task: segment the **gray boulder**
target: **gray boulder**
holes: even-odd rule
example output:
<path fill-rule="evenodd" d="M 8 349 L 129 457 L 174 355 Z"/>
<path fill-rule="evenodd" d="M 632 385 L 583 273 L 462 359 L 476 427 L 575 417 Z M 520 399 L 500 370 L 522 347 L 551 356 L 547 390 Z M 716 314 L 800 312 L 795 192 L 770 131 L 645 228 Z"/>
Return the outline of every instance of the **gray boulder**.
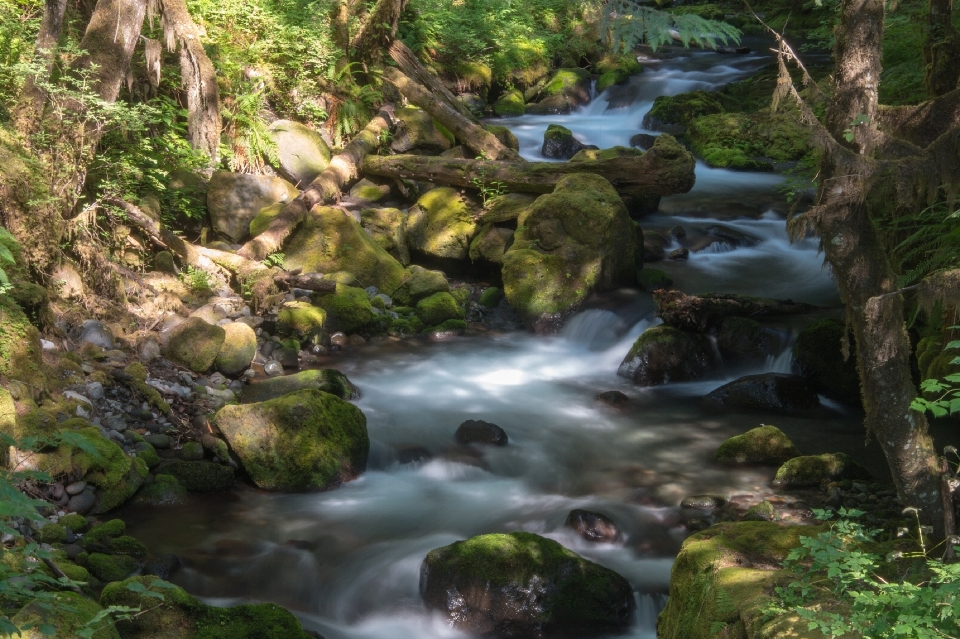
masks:
<path fill-rule="evenodd" d="M 278 120 L 269 126 L 270 134 L 277 146 L 278 164 L 274 167 L 280 175 L 302 189 L 313 181 L 328 165 L 331 157 L 331 151 L 319 133 L 299 123 L 288 120 Z"/>
<path fill-rule="evenodd" d="M 214 229 L 237 243 L 248 235 L 251 222 L 264 207 L 293 200 L 298 194 L 297 189 L 284 179 L 275 176 L 244 174 L 219 171 L 214 173 L 209 183 L 207 193 L 207 206 Z"/>

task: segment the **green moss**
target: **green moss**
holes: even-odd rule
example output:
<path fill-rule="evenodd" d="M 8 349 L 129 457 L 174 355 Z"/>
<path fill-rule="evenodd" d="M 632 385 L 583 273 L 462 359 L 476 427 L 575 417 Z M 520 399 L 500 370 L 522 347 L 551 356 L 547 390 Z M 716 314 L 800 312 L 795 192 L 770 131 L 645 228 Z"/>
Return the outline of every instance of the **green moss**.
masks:
<path fill-rule="evenodd" d="M 36 397 L 46 387 L 46 380 L 42 370 L 41 348 L 39 331 L 30 323 L 28 318 L 15 301 L 5 295 L 0 295 L 0 380 L 16 380 L 27 385 Z"/>
<path fill-rule="evenodd" d="M 572 90 L 578 87 L 582 87 L 584 83 L 589 82 L 590 76 L 589 72 L 584 69 L 570 68 L 558 69 L 541 90 L 541 95 L 547 96 L 560 95 L 566 95 Z"/>
<path fill-rule="evenodd" d="M 186 490 L 193 492 L 216 492 L 226 490 L 232 487 L 235 477 L 234 469 L 229 466 L 202 461 L 197 462 L 177 461 L 163 464 L 158 469 L 158 475 L 163 474 L 173 475 Z"/>
<path fill-rule="evenodd" d="M 493 78 L 492 69 L 486 64 L 482 62 L 470 60 L 462 60 L 457 62 L 452 66 L 452 71 L 456 76 L 459 83 L 472 91 L 476 91 L 481 97 L 485 97 L 490 88 Z"/>
<path fill-rule="evenodd" d="M 601 150 L 591 149 L 583 149 L 577 152 L 569 161 L 572 162 L 578 162 L 598 160 L 604 160 L 625 157 L 640 157 L 646 153 L 640 149 L 621 146 L 616 146 L 610 148 Z"/>
<path fill-rule="evenodd" d="M 482 291 L 479 300 L 479 305 L 489 308 L 495 308 L 502 297 L 502 291 L 497 287 L 488 287 Z"/>
<path fill-rule="evenodd" d="M 176 505 L 182 504 L 186 493 L 185 489 L 180 483 L 176 477 L 168 474 L 157 474 L 153 482 L 143 487 L 134 498 L 134 503 L 153 506 Z"/>
<path fill-rule="evenodd" d="M 595 68 L 596 72 L 600 74 L 605 74 L 610 72 L 619 71 L 628 75 L 634 75 L 643 71 L 643 67 L 632 54 L 620 55 L 611 54 L 606 56 L 596 63 Z"/>
<path fill-rule="evenodd" d="M 19 635 L 19 639 L 74 639 L 79 631 L 101 611 L 102 607 L 94 601 L 74 592 L 63 591 L 57 594 L 59 605 L 51 609 L 39 602 L 30 603 L 13 616 L 11 622 L 18 627 L 33 626 Z M 120 639 L 119 633 L 113 625 L 107 624 L 93 634 L 91 639 Z M 42 633 L 38 627 L 39 624 L 47 624 L 55 630 L 52 635 Z"/>
<path fill-rule="evenodd" d="M 860 385 L 854 352 L 847 359 L 843 355 L 843 340 L 846 330 L 842 321 L 827 319 L 816 322 L 801 331 L 797 338 L 793 353 L 793 367 L 795 371 L 809 380 L 816 386 L 818 391 L 834 399 L 858 403 L 860 398 Z"/>
<path fill-rule="evenodd" d="M 668 277 L 664 271 L 645 267 L 637 271 L 637 282 L 641 289 L 650 292 L 657 290 L 670 288 L 673 284 L 673 280 Z"/>
<path fill-rule="evenodd" d="M 450 293 L 440 292 L 432 295 L 424 299 L 417 303 L 416 310 L 417 317 L 421 319 L 425 325 L 430 326 L 438 325 L 449 319 L 463 319 L 465 312 Z"/>
<path fill-rule="evenodd" d="M 519 140 L 507 126 L 487 124 L 482 127 L 492 134 L 506 147 L 515 151 L 519 151 Z"/>
<path fill-rule="evenodd" d="M 169 344 L 165 350 L 166 357 L 179 364 L 197 373 L 205 372 L 211 368 L 225 339 L 225 332 L 223 328 L 209 324 L 198 317 L 189 317 L 171 331 Z"/>
<path fill-rule="evenodd" d="M 97 515 L 110 511 L 126 502 L 129 498 L 133 496 L 143 483 L 149 473 L 147 465 L 144 460 L 138 457 L 133 457 L 129 463 L 129 469 L 122 479 L 114 484 L 97 483 L 96 477 L 90 477 L 89 481 L 100 488 L 96 504 L 92 512 Z"/>
<path fill-rule="evenodd" d="M 59 524 L 48 524 L 39 530 L 35 536 L 37 540 L 42 543 L 54 544 L 55 543 L 64 543 L 66 539 L 66 531 L 63 525 Z"/>
<path fill-rule="evenodd" d="M 171 410 L 170 406 L 163 398 L 157 390 L 144 382 L 137 380 L 133 380 L 130 384 L 149 404 L 159 410 L 161 413 L 166 414 Z"/>
<path fill-rule="evenodd" d="M 148 468 L 153 468 L 160 463 L 160 458 L 152 446 L 151 447 L 137 452 L 137 456 L 144 461 Z"/>
<path fill-rule="evenodd" d="M 241 373 L 249 367 L 256 353 L 257 347 L 257 338 L 254 329 L 242 322 L 233 322 L 223 326 L 225 334 L 224 341 L 215 359 L 215 365 L 220 372 L 226 375 L 231 376 Z"/>
<path fill-rule="evenodd" d="M 450 187 L 435 188 L 422 196 L 410 210 L 407 218 L 406 235 L 408 244 L 412 249 L 432 257 L 451 259 L 465 259 L 468 255 L 470 241 L 477 230 L 476 216 L 471 204 L 458 190 Z"/>
<path fill-rule="evenodd" d="M 466 322 L 464 320 L 456 319 L 448 319 L 440 324 L 428 329 L 426 329 L 422 332 L 437 332 L 441 333 L 448 332 L 454 332 L 461 334 L 466 330 L 467 326 Z"/>
<path fill-rule="evenodd" d="M 278 326 L 281 331 L 296 334 L 300 336 L 307 336 L 323 328 L 327 318 L 327 313 L 324 309 L 303 301 L 293 301 L 284 303 L 277 315 Z"/>
<path fill-rule="evenodd" d="M 814 456 L 806 456 L 796 457 L 785 462 L 778 470 L 773 481 L 775 486 L 794 488 L 818 485 L 825 482 L 847 479 L 870 479 L 870 473 L 849 456 L 843 453 L 833 453 Z"/>
<path fill-rule="evenodd" d="M 751 464 L 769 464 L 778 465 L 790 459 L 800 456 L 800 452 L 790 439 L 779 429 L 774 426 L 764 425 L 740 435 L 731 438 L 722 443 L 715 454 L 716 460 L 722 463 Z"/>
<path fill-rule="evenodd" d="M 93 527 L 82 539 L 81 544 L 86 550 L 105 550 L 108 546 L 111 539 L 124 535 L 125 531 L 125 523 L 119 519 L 113 519 Z"/>
<path fill-rule="evenodd" d="M 314 299 L 315 303 L 325 311 L 330 324 L 330 328 L 342 331 L 349 334 L 372 330 L 375 330 L 380 322 L 380 316 L 374 313 L 368 297 L 364 289 L 338 285 L 334 294 L 317 295 Z"/>
<path fill-rule="evenodd" d="M 307 389 L 319 389 L 345 400 L 353 399 L 358 396 L 356 388 L 343 373 L 333 369 L 326 369 L 318 370 L 314 369 L 302 371 L 296 374 L 266 379 L 245 387 L 242 399 L 243 403 L 255 403 L 277 398 L 292 392 Z"/>
<path fill-rule="evenodd" d="M 69 529 L 75 533 L 80 533 L 84 532 L 88 525 L 88 519 L 82 515 L 75 513 L 70 513 L 59 518 L 59 524 Z"/>
<path fill-rule="evenodd" d="M 655 98 L 652 108 L 644 117 L 643 124 L 644 128 L 650 128 L 656 130 L 672 126 L 687 127 L 697 118 L 702 116 L 722 113 L 724 109 L 715 93 L 704 91 L 694 91 L 673 96 L 660 96 Z"/>
<path fill-rule="evenodd" d="M 364 229 L 378 245 L 398 260 L 402 264 L 409 264 L 410 259 L 405 237 L 405 222 L 406 214 L 397 208 L 384 208 L 366 208 L 361 211 L 361 224 Z"/>
<path fill-rule="evenodd" d="M 319 390 L 311 389 L 294 392 L 278 398 L 255 404 L 226 406 L 215 415 L 215 424 L 227 440 L 233 453 L 239 457 L 247 473 L 258 487 L 270 490 L 309 490 L 324 489 L 353 478 L 365 469 L 369 446 L 365 416 L 357 407 L 339 398 Z"/>
<path fill-rule="evenodd" d="M 404 315 L 401 309 L 417 302 L 422 299 L 438 292 L 446 292 L 450 290 L 449 282 L 441 271 L 429 270 L 417 265 L 413 265 L 408 269 L 403 281 L 393 295 L 393 301 L 399 305 L 394 307 L 394 311 Z"/>
<path fill-rule="evenodd" d="M 124 555 L 109 555 L 95 552 L 90 554 L 87 560 L 87 567 L 90 573 L 100 580 L 106 582 L 112 582 L 122 580 L 132 572 L 137 569 L 138 565 L 137 561 L 132 557 Z"/>
<path fill-rule="evenodd" d="M 283 608 L 274 604 L 248 604 L 227 608 L 221 608 L 205 605 L 182 589 L 169 584 L 162 588 L 152 588 L 155 577 L 132 577 L 122 582 L 109 584 L 103 591 L 100 602 L 105 606 L 126 606 L 147 611 L 130 620 L 119 622 L 118 627 L 125 639 L 310 639 L 294 616 Z M 130 590 L 129 585 L 136 582 L 163 595 L 162 601 Z"/>
<path fill-rule="evenodd" d="M 771 115 L 768 111 L 754 114 L 724 113 L 699 117 L 692 122 L 686 132 L 692 150 L 712 166 L 748 170 L 768 170 L 772 168 L 770 161 L 782 163 L 805 160 L 812 161 L 814 150 L 809 129 L 800 123 L 795 114 L 780 112 Z"/>
<path fill-rule="evenodd" d="M 571 130 L 559 124 L 549 124 L 544 134 L 544 141 L 558 141 L 558 142 L 573 138 L 573 134 Z"/>
<path fill-rule="evenodd" d="M 525 114 L 525 103 L 523 95 L 520 91 L 514 90 L 509 90 L 502 95 L 494 104 L 494 111 L 498 116 L 505 117 L 515 117 Z"/>
<path fill-rule="evenodd" d="M 108 547 L 110 553 L 116 555 L 128 555 L 134 557 L 144 557 L 148 552 L 147 548 L 142 542 L 131 536 L 127 535 L 123 535 L 109 540 Z"/>
<path fill-rule="evenodd" d="M 743 516 L 743 521 L 773 521 L 776 516 L 776 513 L 774 507 L 770 502 L 765 500 L 749 508 Z"/>
<path fill-rule="evenodd" d="M 146 382 L 148 375 L 148 371 L 140 362 L 133 362 L 124 369 L 124 373 L 129 375 L 136 380 Z"/>
<path fill-rule="evenodd" d="M 470 289 L 465 286 L 461 286 L 451 290 L 450 293 L 456 301 L 460 306 L 464 306 L 468 300 L 471 293 Z"/>

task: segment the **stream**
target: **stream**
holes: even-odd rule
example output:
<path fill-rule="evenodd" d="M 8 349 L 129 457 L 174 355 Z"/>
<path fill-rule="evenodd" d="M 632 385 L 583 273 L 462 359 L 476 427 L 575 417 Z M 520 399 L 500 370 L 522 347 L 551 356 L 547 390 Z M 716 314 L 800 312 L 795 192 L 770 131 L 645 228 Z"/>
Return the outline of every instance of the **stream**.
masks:
<path fill-rule="evenodd" d="M 857 456 L 878 478 L 888 476 L 875 445 L 865 452 L 861 415 L 827 403 L 826 413 L 810 419 L 754 414 L 715 414 L 702 411 L 695 400 L 727 381 L 752 372 L 789 370 L 794 320 L 782 321 L 783 354 L 751 370 L 724 368 L 711 380 L 641 389 L 616 376 L 616 369 L 638 334 L 655 323 L 651 296 L 627 289 L 596 298 L 553 339 L 513 333 L 468 337 L 446 342 L 376 342 L 323 362 L 346 373 L 362 392 L 357 404 L 367 416 L 372 449 L 366 474 L 328 493 L 272 494 L 247 488 L 224 495 L 192 495 L 184 506 L 157 508 L 127 507 L 121 512 L 130 533 L 147 543 L 153 554 L 176 553 L 185 565 L 171 580 L 209 602 L 224 605 L 248 601 L 272 601 L 292 609 L 306 627 L 330 639 L 418 639 L 465 636 L 425 611 L 418 594 L 419 567 L 427 551 L 477 534 L 523 530 L 544 535 L 625 576 L 637 590 L 638 615 L 627 637 L 655 638 L 655 618 L 664 601 L 672 561 L 686 533 L 677 504 L 686 495 L 717 491 L 747 505 L 774 495 L 768 487 L 774 469 L 722 467 L 711 459 L 722 440 L 763 423 L 776 423 L 807 454 L 841 451 Z M 689 231 L 720 224 L 752 240 L 746 246 L 719 242 L 685 262 L 658 262 L 685 293 L 726 292 L 788 298 L 838 309 L 838 293 L 812 238 L 791 245 L 785 231 L 785 203 L 774 190 L 781 176 L 711 169 L 700 163 L 693 192 L 664 200 L 659 213 L 640 221 L 645 228 L 683 227 Z M 628 84 L 610 89 L 579 112 L 566 116 L 528 116 L 498 120 L 517 134 L 524 157 L 537 160 L 543 133 L 549 123 L 563 123 L 584 142 L 600 146 L 627 145 L 657 95 L 712 88 L 748 76 L 769 61 L 769 57 L 682 51 L 674 57 L 651 64 Z M 597 509 L 615 520 L 626 536 L 622 544 L 590 544 L 562 525 L 573 508 Z M 483 419 L 500 425 L 510 436 L 509 446 L 478 452 L 455 446 L 452 433 L 464 419 Z M 631 398 L 628 408 L 614 409 L 595 401 L 596 394 L 619 389 Z"/>

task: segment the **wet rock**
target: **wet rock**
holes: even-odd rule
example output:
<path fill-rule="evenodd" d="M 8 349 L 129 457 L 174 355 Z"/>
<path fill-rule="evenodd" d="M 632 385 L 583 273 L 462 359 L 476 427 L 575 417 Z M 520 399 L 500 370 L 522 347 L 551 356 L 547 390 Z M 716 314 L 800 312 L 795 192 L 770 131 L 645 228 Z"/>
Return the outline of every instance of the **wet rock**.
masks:
<path fill-rule="evenodd" d="M 114 341 L 112 333 L 108 327 L 103 323 L 97 320 L 87 320 L 82 323 L 78 340 L 80 344 L 91 344 L 107 350 L 113 349 L 114 345 Z"/>
<path fill-rule="evenodd" d="M 657 136 L 649 134 L 644 134 L 637 134 L 631 137 L 629 141 L 630 146 L 641 149 L 645 151 L 650 149 L 655 142 Z"/>
<path fill-rule="evenodd" d="M 776 516 L 776 512 L 772 504 L 768 501 L 762 501 L 748 509 L 742 518 L 743 521 L 773 521 Z"/>
<path fill-rule="evenodd" d="M 795 414 L 804 414 L 819 408 L 820 403 L 814 387 L 806 380 L 797 376 L 774 373 L 762 374 L 746 376 L 724 385 L 705 396 L 702 401 L 703 405 L 712 408 L 758 410 Z"/>
<path fill-rule="evenodd" d="M 769 316 L 802 314 L 814 311 L 817 307 L 805 303 L 732 294 L 715 294 L 687 295 L 679 291 L 669 290 L 660 290 L 653 295 L 658 308 L 657 313 L 666 324 L 682 330 L 700 333 L 704 332 L 718 325 L 724 318 L 733 316 L 754 318 Z"/>
<path fill-rule="evenodd" d="M 171 553 L 168 553 L 149 563 L 144 568 L 144 572 L 149 575 L 153 575 L 165 580 L 170 578 L 182 565 L 179 557 Z"/>
<path fill-rule="evenodd" d="M 319 133 L 299 123 L 288 120 L 277 120 L 269 126 L 270 135 L 276 145 L 278 162 L 275 167 L 280 175 L 293 184 L 303 189 L 328 166 L 331 156 L 330 149 Z"/>
<path fill-rule="evenodd" d="M 296 198 L 298 191 L 292 184 L 279 177 L 264 175 L 244 174 L 221 171 L 216 171 L 211 178 L 207 192 L 207 206 L 214 229 L 236 242 L 243 240 L 248 235 L 250 223 L 263 208 L 279 203 L 284 203 Z"/>
<path fill-rule="evenodd" d="M 717 328 L 716 344 L 725 361 L 736 362 L 762 362 L 768 357 L 776 354 L 779 346 L 779 336 L 775 331 L 765 328 L 754 320 L 742 317 L 727 317 L 720 322 Z"/>
<path fill-rule="evenodd" d="M 365 416 L 356 406 L 320 390 L 301 390 L 263 403 L 225 406 L 215 415 L 214 422 L 257 487 L 269 490 L 322 490 L 354 478 L 365 470 L 369 448 Z"/>
<path fill-rule="evenodd" d="M 680 504 L 682 508 L 698 509 L 703 510 L 713 510 L 724 506 L 728 500 L 724 495 L 716 494 L 704 494 L 700 495 L 695 495 L 684 498 Z"/>
<path fill-rule="evenodd" d="M 843 322 L 831 319 L 819 321 L 801 331 L 794 346 L 792 367 L 793 371 L 809 380 L 819 392 L 831 398 L 855 404 L 860 402 L 860 390 L 855 355 L 852 351 L 849 358 L 843 357 L 843 338 L 845 330 Z"/>
<path fill-rule="evenodd" d="M 431 551 L 424 560 L 420 576 L 420 592 L 427 608 L 441 612 L 456 629 L 473 634 L 512 637 L 575 635 L 580 636 L 625 630 L 631 622 L 635 606 L 632 589 L 628 582 L 616 573 L 586 560 L 554 541 L 529 533 L 516 532 L 508 534 L 484 535 Z"/>
<path fill-rule="evenodd" d="M 596 396 L 596 400 L 607 405 L 615 407 L 622 407 L 629 404 L 629 397 L 620 391 L 612 390 L 614 391 L 606 391 L 601 393 Z"/>
<path fill-rule="evenodd" d="M 396 446 L 397 460 L 400 464 L 407 464 L 422 463 L 430 460 L 433 456 L 431 452 L 424 447 L 417 445 L 412 444 L 408 445 L 400 445 Z"/>
<path fill-rule="evenodd" d="M 591 98 L 590 91 L 591 78 L 587 70 L 576 68 L 563 68 L 557 70 L 551 78 L 545 82 L 539 92 L 540 99 L 536 104 L 528 105 L 525 112 L 542 115 L 568 114 L 574 109 L 589 103 Z"/>
<path fill-rule="evenodd" d="M 96 503 L 96 495 L 91 491 L 84 491 L 70 498 L 66 508 L 68 511 L 84 515 L 92 511 Z"/>
<path fill-rule="evenodd" d="M 681 261 L 685 261 L 689 259 L 689 249 L 681 247 L 672 251 L 666 256 L 668 260 Z"/>
<path fill-rule="evenodd" d="M 432 295 L 419 301 L 416 306 L 416 316 L 427 326 L 437 326 L 448 320 L 463 320 L 465 312 L 450 293 L 440 292 Z"/>
<path fill-rule="evenodd" d="M 409 211 L 406 227 L 406 239 L 410 249 L 431 257 L 462 260 L 468 257 L 470 242 L 477 230 L 476 215 L 473 204 L 463 197 L 458 190 L 450 187 L 443 187 L 434 189 L 423 195 Z"/>
<path fill-rule="evenodd" d="M 465 420 L 458 428 L 455 434 L 455 438 L 458 443 L 466 445 L 471 444 L 480 444 L 500 446 L 506 446 L 508 442 L 508 435 L 502 428 L 494 424 L 481 420 Z"/>
<path fill-rule="evenodd" d="M 620 540 L 622 536 L 616 524 L 609 518 L 602 514 L 580 509 L 575 509 L 570 512 L 565 522 L 566 526 L 573 529 L 582 537 L 588 541 L 607 543 L 614 543 Z"/>
<path fill-rule="evenodd" d="M 413 306 L 420 300 L 440 292 L 449 292 L 450 288 L 448 280 L 441 271 L 429 270 L 417 265 L 412 265 L 407 271 L 402 282 L 393 295 L 394 302 L 402 306 Z"/>
<path fill-rule="evenodd" d="M 506 147 L 514 151 L 519 151 L 520 147 L 519 140 L 509 128 L 501 125 L 486 124 L 482 127 L 492 134 Z"/>
<path fill-rule="evenodd" d="M 778 465 L 801 454 L 792 441 L 779 429 L 774 426 L 765 425 L 753 429 L 741 435 L 735 436 L 722 443 L 715 454 L 715 459 L 721 463 L 734 464 L 755 464 Z"/>
<path fill-rule="evenodd" d="M 282 364 L 278 360 L 270 359 L 264 366 L 264 373 L 269 377 L 275 377 L 282 376 L 284 372 Z"/>
<path fill-rule="evenodd" d="M 224 333 L 224 341 L 215 358 L 215 365 L 221 373 L 232 376 L 240 373 L 247 369 L 255 356 L 257 347 L 257 337 L 253 329 L 243 323 L 233 322 L 222 326 Z"/>
<path fill-rule="evenodd" d="M 356 333 L 374 329 L 379 323 L 379 316 L 371 304 L 370 299 L 363 289 L 338 284 L 334 293 L 314 296 L 314 303 L 326 312 L 327 318 L 325 325 L 329 329 L 335 329 L 348 334 Z"/>
<path fill-rule="evenodd" d="M 708 339 L 701 335 L 688 333 L 666 325 L 661 325 L 646 330 L 636 341 L 618 369 L 618 375 L 629 378 L 639 385 L 645 386 L 693 380 L 698 379 L 711 370 L 715 365 Z"/>
<path fill-rule="evenodd" d="M 673 280 L 666 275 L 662 270 L 649 268 L 642 268 L 637 271 L 637 284 L 643 291 L 651 292 L 663 289 L 670 289 L 673 285 Z"/>
<path fill-rule="evenodd" d="M 580 151 L 585 148 L 582 142 L 576 139 L 570 129 L 556 124 L 550 124 L 544 134 L 544 139 L 541 151 L 542 155 L 546 158 L 562 160 L 569 160 Z"/>
<path fill-rule="evenodd" d="M 174 476 L 167 474 L 160 474 L 155 476 L 153 482 L 141 488 L 133 500 L 135 504 L 154 506 L 164 506 L 181 505 L 184 501 L 186 490 Z"/>
<path fill-rule="evenodd" d="M 778 470 L 773 481 L 774 486 L 789 488 L 795 488 L 811 486 L 816 486 L 822 483 L 847 479 L 871 479 L 869 472 L 849 456 L 843 453 L 833 453 L 814 456 L 806 456 L 796 457 L 784 463 Z"/>
<path fill-rule="evenodd" d="M 202 446 L 199 442 L 186 442 L 181 449 L 178 456 L 185 461 L 198 461 L 203 459 L 204 455 L 204 450 Z"/>
<path fill-rule="evenodd" d="M 156 449 L 161 450 L 169 449 L 171 445 L 171 439 L 168 435 L 162 434 L 152 434 L 144 437 L 144 441 Z"/>
<path fill-rule="evenodd" d="M 307 389 L 317 389 L 334 395 L 345 400 L 355 399 L 360 396 L 356 388 L 343 373 L 333 369 L 307 370 L 291 375 L 266 380 L 249 385 L 244 388 L 242 399 L 243 403 L 255 403 L 277 398 L 292 392 Z"/>
<path fill-rule="evenodd" d="M 465 321 L 458 319 L 449 319 L 436 326 L 432 327 L 427 334 L 430 340 L 437 341 L 441 341 L 465 335 L 467 326 Z"/>

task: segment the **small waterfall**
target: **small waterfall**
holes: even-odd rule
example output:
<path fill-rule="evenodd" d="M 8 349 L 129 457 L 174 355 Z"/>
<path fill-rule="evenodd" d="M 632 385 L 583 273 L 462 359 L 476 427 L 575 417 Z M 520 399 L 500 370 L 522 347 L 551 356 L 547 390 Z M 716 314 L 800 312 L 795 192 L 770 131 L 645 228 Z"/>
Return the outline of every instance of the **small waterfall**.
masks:
<path fill-rule="evenodd" d="M 575 316 L 566 324 L 561 333 L 562 337 L 572 344 L 585 347 L 591 351 L 598 351 L 605 350 L 616 343 L 623 334 L 629 327 L 614 313 L 607 310 L 592 309 L 580 313 Z"/>

